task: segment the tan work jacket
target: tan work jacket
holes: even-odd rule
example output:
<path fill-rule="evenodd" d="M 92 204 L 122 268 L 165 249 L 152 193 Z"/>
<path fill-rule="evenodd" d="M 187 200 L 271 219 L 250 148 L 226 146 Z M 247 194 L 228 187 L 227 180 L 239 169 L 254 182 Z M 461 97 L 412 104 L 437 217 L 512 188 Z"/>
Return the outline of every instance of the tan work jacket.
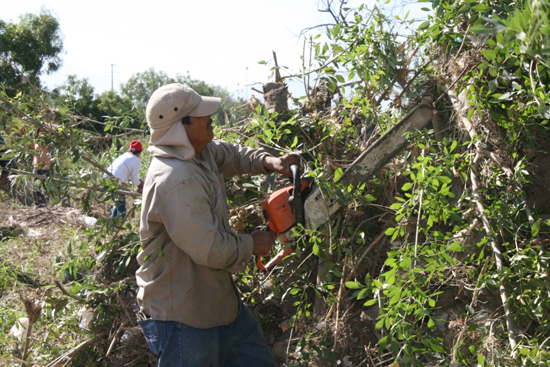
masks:
<path fill-rule="evenodd" d="M 150 146 L 148 150 L 153 156 L 144 185 L 140 231 L 143 249 L 138 256 L 140 267 L 136 274 L 139 287 L 138 302 L 142 311 L 154 319 L 176 321 L 198 328 L 205 328 L 229 324 L 237 317 L 240 307 L 239 297 L 230 273 L 242 270 L 252 257 L 253 241 L 250 235 L 233 233 L 229 225 L 224 179 L 237 175 L 267 173 L 263 165 L 263 159 L 266 153 L 213 140 L 201 153 L 201 160 L 194 158 L 194 148 Z"/>

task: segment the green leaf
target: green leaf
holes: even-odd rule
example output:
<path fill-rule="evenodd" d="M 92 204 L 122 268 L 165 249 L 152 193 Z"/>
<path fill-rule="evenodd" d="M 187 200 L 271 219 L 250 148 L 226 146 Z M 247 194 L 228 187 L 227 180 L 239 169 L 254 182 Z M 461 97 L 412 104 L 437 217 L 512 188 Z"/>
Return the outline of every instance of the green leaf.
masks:
<path fill-rule="evenodd" d="M 432 318 L 429 318 L 428 321 L 427 325 L 430 330 L 433 330 L 433 328 L 435 325 L 435 324 Z"/>
<path fill-rule="evenodd" d="M 437 352 L 444 353 L 445 351 L 445 349 L 438 344 L 435 343 L 431 341 L 429 341 L 430 346 L 432 349 L 433 350 Z"/>
<path fill-rule="evenodd" d="M 492 93 L 496 91 L 499 85 L 498 83 L 498 79 L 493 79 L 489 81 L 489 92 Z"/>
<path fill-rule="evenodd" d="M 296 147 L 298 143 L 298 138 L 299 137 L 295 136 L 292 144 L 290 147 L 291 149 Z"/>
<path fill-rule="evenodd" d="M 323 354 L 326 359 L 331 362 L 336 363 L 337 359 L 334 353 L 331 351 L 327 349 L 323 349 Z"/>
<path fill-rule="evenodd" d="M 464 14 L 470 10 L 471 8 L 469 4 L 466 4 L 462 6 L 457 12 L 458 15 Z"/>
<path fill-rule="evenodd" d="M 384 350 L 388 342 L 389 335 L 387 335 L 379 340 L 378 343 L 380 349 L 378 350 Z M 380 328 L 382 327 L 381 325 Z M 378 323 L 377 324 L 378 326 Z"/>
<path fill-rule="evenodd" d="M 458 252 L 463 250 L 463 247 L 462 247 L 460 242 L 453 242 L 447 247 L 447 251 L 456 251 Z"/>
<path fill-rule="evenodd" d="M 366 298 L 370 293 L 368 288 L 365 288 L 361 290 L 357 296 L 357 300 L 360 300 Z"/>
<path fill-rule="evenodd" d="M 341 169 L 340 167 L 335 171 L 334 176 L 335 181 L 338 181 L 341 177 L 343 173 L 342 167 Z"/>
<path fill-rule="evenodd" d="M 472 9 L 478 12 L 488 12 L 492 10 L 492 8 L 484 4 L 479 4 L 475 6 Z"/>
<path fill-rule="evenodd" d="M 508 92 L 503 94 L 498 98 L 501 100 L 511 100 L 512 93 Z"/>
<path fill-rule="evenodd" d="M 393 270 L 386 272 L 384 275 L 386 283 L 390 284 L 388 285 L 393 285 L 395 282 L 395 270 Z"/>
<path fill-rule="evenodd" d="M 376 88 L 378 87 L 378 83 L 377 81 L 378 77 L 375 75 L 370 75 L 370 78 L 369 78 L 374 87 Z"/>
<path fill-rule="evenodd" d="M 492 61 L 496 58 L 497 52 L 494 50 L 480 50 L 481 54 L 487 58 L 488 60 Z"/>
<path fill-rule="evenodd" d="M 451 145 L 450 150 L 451 154 L 454 151 L 458 144 L 459 143 L 455 140 L 454 140 Z"/>
<path fill-rule="evenodd" d="M 413 183 L 408 182 L 406 183 L 402 186 L 402 191 L 407 191 L 409 190 L 413 187 Z"/>
<path fill-rule="evenodd" d="M 484 366 L 485 364 L 485 360 L 483 355 L 482 354 L 478 354 L 477 356 L 477 360 L 479 365 Z"/>
<path fill-rule="evenodd" d="M 347 288 L 354 289 L 358 289 L 362 287 L 361 283 L 349 281 L 344 283 Z"/>
<path fill-rule="evenodd" d="M 390 299 L 389 301 L 389 305 L 393 305 L 398 303 L 401 299 L 402 292 L 398 290 Z"/>
<path fill-rule="evenodd" d="M 534 223 L 533 224 L 531 227 L 532 236 L 533 238 L 537 236 L 540 230 L 540 226 L 541 218 Z"/>
<path fill-rule="evenodd" d="M 366 301 L 364 304 L 365 307 L 369 307 L 373 305 L 377 302 L 377 299 L 373 299 Z"/>
<path fill-rule="evenodd" d="M 428 28 L 430 25 L 430 21 L 426 21 L 422 23 L 419 27 L 420 30 Z"/>
<path fill-rule="evenodd" d="M 377 200 L 377 198 L 370 194 L 368 194 L 363 197 L 368 201 L 373 202 Z"/>
<path fill-rule="evenodd" d="M 402 260 L 401 264 L 403 268 L 413 269 L 412 262 L 412 258 L 408 256 L 405 256 Z"/>
<path fill-rule="evenodd" d="M 389 227 L 385 232 L 385 233 L 387 236 L 391 236 L 396 230 L 396 227 Z"/>
<path fill-rule="evenodd" d="M 393 203 L 390 207 L 391 209 L 396 210 L 400 208 L 401 208 L 402 204 L 400 203 Z"/>
<path fill-rule="evenodd" d="M 470 29 L 473 33 L 481 35 L 492 35 L 497 33 L 497 31 L 493 28 L 489 27 L 479 24 L 476 25 L 472 26 L 471 25 Z"/>

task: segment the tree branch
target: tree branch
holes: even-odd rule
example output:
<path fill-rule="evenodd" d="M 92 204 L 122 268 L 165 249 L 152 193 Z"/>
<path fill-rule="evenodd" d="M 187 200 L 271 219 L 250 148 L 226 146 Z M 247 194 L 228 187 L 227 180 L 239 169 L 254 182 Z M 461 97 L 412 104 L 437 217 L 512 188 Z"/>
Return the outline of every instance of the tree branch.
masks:
<path fill-rule="evenodd" d="M 99 334 L 92 338 L 88 340 L 83 342 L 68 352 L 64 354 L 55 360 L 49 363 L 46 367 L 55 367 L 68 364 L 75 356 L 83 350 L 108 334 L 107 331 L 103 333 Z"/>
<path fill-rule="evenodd" d="M 504 258 L 500 249 L 496 241 L 496 237 L 493 231 L 487 214 L 485 210 L 481 196 L 479 192 L 479 182 L 475 173 L 477 165 L 482 154 L 478 147 L 470 174 L 470 180 L 472 187 L 472 195 L 474 199 L 477 211 L 481 219 L 488 238 L 488 242 L 492 249 L 495 260 L 498 275 L 504 275 Z M 509 341 L 512 351 L 512 357 L 517 353 L 514 350 L 517 344 L 516 338 L 518 334 L 514 321 L 514 318 L 508 302 L 509 297 L 503 283 L 504 279 L 501 279 L 499 287 L 499 293 L 504 310 Z M 462 102 L 455 96 L 455 92 L 449 95 L 454 107 L 458 114 L 458 119 L 461 121 L 473 141 L 477 134 L 474 127 L 465 115 L 469 109 L 474 107 L 467 105 L 467 98 Z"/>
<path fill-rule="evenodd" d="M 11 168 L 2 168 L 2 170 L 22 175 L 33 177 L 44 181 L 49 179 L 55 182 L 68 185 L 72 187 L 93 191 L 102 192 L 106 192 L 102 187 L 86 186 L 82 186 L 78 184 L 72 182 L 46 176 L 45 175 L 41 175 L 34 173 Z M 123 195 L 134 197 L 140 197 L 142 193 L 132 191 L 122 190 L 116 190 L 113 192 Z"/>

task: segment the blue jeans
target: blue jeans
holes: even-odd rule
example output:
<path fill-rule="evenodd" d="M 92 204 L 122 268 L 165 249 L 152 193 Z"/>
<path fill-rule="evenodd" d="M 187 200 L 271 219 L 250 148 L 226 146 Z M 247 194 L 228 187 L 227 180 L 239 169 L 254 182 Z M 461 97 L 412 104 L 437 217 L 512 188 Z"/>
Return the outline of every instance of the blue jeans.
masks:
<path fill-rule="evenodd" d="M 125 217 L 126 213 L 126 204 L 125 195 L 121 195 L 121 198 L 115 201 L 115 205 L 112 209 L 111 214 L 111 218 L 121 217 Z"/>
<path fill-rule="evenodd" d="M 139 322 L 146 340 L 152 352 L 160 357 L 158 367 L 272 367 L 276 366 L 273 355 L 260 331 L 256 320 L 248 308 L 242 302 L 240 313 L 234 322 L 228 325 L 204 329 L 194 328 L 178 322 L 173 321 L 147 320 Z"/>

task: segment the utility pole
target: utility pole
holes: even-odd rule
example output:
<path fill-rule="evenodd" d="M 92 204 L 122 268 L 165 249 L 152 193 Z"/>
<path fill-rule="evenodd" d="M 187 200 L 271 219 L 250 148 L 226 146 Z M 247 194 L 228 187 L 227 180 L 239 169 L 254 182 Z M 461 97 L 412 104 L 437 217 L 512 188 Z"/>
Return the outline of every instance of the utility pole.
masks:
<path fill-rule="evenodd" d="M 115 64 L 111 64 L 111 92 L 113 92 L 113 66 L 117 66 Z"/>

